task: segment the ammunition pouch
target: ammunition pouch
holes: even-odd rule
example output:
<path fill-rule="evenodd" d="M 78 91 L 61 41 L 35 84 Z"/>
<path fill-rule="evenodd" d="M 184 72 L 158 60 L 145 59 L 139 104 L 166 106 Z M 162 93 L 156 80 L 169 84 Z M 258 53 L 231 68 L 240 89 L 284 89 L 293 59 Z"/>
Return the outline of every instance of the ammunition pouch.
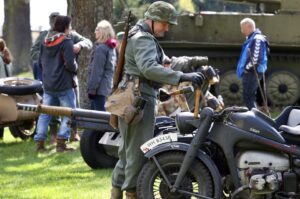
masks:
<path fill-rule="evenodd" d="M 125 75 L 119 86 L 108 98 L 105 104 L 105 106 L 106 110 L 112 114 L 116 115 L 119 117 L 124 119 L 126 123 L 131 124 L 135 124 L 139 122 L 143 117 L 143 110 L 146 103 L 146 100 L 141 97 L 139 89 L 139 78 L 137 77 L 132 76 L 128 75 Z"/>

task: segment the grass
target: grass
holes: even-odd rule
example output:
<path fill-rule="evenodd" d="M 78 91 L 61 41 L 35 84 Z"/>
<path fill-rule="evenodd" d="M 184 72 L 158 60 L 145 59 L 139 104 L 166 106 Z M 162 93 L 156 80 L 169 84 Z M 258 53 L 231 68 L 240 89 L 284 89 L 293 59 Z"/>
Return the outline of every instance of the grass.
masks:
<path fill-rule="evenodd" d="M 48 146 L 51 151 L 41 154 L 37 154 L 35 151 L 35 144 L 33 140 L 23 141 L 12 137 L 7 129 L 4 134 L 4 140 L 0 142 L 0 185 L 1 189 L 0 194 L 0 199 L 13 199 L 20 198 L 29 199 L 72 198 L 86 198 L 91 199 L 95 198 L 108 199 L 110 195 L 111 175 L 112 169 L 93 170 L 84 163 L 79 150 L 79 143 L 72 143 L 71 145 L 77 149 L 73 152 L 59 154 L 55 152 L 55 146 Z"/>
<path fill-rule="evenodd" d="M 29 72 L 24 72 L 17 75 L 15 76 L 19 77 L 23 77 L 26 78 L 34 79 L 32 71 L 27 71 Z"/>

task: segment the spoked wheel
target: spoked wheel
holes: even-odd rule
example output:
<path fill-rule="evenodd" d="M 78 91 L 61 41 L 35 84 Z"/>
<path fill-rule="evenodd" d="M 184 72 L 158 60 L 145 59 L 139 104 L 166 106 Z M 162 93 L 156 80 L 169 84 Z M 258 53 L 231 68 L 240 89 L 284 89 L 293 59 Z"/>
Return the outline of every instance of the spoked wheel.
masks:
<path fill-rule="evenodd" d="M 266 86 L 267 84 L 267 90 L 268 100 L 269 98 L 273 105 L 284 105 L 282 106 L 294 104 L 298 100 L 300 93 L 299 84 L 300 86 L 299 79 L 296 75 L 286 71 L 279 71 L 270 75 L 267 79 Z"/>
<path fill-rule="evenodd" d="M 23 140 L 25 140 L 31 137 L 32 137 L 35 132 L 35 122 L 34 120 L 32 121 L 25 121 L 23 125 L 15 126 L 10 126 L 9 129 L 12 135 L 16 138 L 20 137 Z"/>
<path fill-rule="evenodd" d="M 242 94 L 242 89 L 243 91 L 242 85 L 242 81 L 238 80 L 235 72 L 234 71 L 230 71 L 221 75 L 219 87 L 220 94 L 222 95 L 224 99 L 224 103 L 227 105 L 240 105 L 243 103 Z"/>
<path fill-rule="evenodd" d="M 195 199 L 199 197 L 195 196 L 197 194 L 208 197 L 213 197 L 214 195 L 213 180 L 207 168 L 199 161 L 195 160 L 192 165 L 188 170 L 182 182 L 180 187 L 180 191 L 172 192 L 169 188 L 166 182 L 162 176 L 159 170 L 153 161 L 148 161 L 144 166 L 139 176 L 138 181 L 138 185 L 137 190 L 138 194 L 138 198 L 143 199 Z M 167 177 L 171 184 L 174 184 L 177 176 L 185 154 L 181 152 L 172 152 L 163 154 L 157 158 L 159 162 Z"/>

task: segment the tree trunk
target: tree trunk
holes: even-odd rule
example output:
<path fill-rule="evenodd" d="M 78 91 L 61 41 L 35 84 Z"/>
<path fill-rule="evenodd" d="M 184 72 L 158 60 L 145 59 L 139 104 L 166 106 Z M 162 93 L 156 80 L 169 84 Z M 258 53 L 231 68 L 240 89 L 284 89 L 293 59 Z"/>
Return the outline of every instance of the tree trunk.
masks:
<path fill-rule="evenodd" d="M 5 18 L 3 30 L 3 36 L 7 43 L 8 48 L 10 49 L 12 54 L 14 58 L 12 68 L 12 74 L 17 74 L 21 72 L 28 71 L 30 68 L 31 63 L 30 60 L 30 48 L 32 44 L 30 24 L 30 0 L 5 0 L 4 3 L 5 14 Z"/>
<path fill-rule="evenodd" d="M 113 9 L 113 5 L 112 0 L 94 0 L 84 1 L 72 0 L 68 0 L 68 13 L 72 18 L 72 28 L 76 30 L 80 34 L 94 41 L 94 33 L 97 23 L 102 20 L 105 19 L 111 22 L 112 20 Z M 78 62 L 79 68 L 78 73 L 80 96 L 80 108 L 90 108 L 88 97 L 87 99 L 87 77 L 88 71 L 87 71 L 90 54 L 90 52 L 84 49 L 80 54 L 78 58 Z"/>

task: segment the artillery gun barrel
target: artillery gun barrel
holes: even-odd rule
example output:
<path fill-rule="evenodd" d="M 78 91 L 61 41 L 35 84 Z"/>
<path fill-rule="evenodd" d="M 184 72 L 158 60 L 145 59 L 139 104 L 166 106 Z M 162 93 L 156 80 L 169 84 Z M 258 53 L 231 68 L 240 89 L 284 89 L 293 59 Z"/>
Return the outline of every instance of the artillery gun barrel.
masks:
<path fill-rule="evenodd" d="M 111 114 L 109 112 L 99 111 L 90 110 L 77 108 L 73 109 L 72 108 L 55 106 L 41 105 L 34 105 L 17 103 L 17 108 L 18 110 L 29 111 L 40 113 L 42 113 L 54 116 L 66 116 L 71 118 L 80 117 L 89 118 L 93 118 L 101 121 L 98 122 L 108 122 Z"/>

